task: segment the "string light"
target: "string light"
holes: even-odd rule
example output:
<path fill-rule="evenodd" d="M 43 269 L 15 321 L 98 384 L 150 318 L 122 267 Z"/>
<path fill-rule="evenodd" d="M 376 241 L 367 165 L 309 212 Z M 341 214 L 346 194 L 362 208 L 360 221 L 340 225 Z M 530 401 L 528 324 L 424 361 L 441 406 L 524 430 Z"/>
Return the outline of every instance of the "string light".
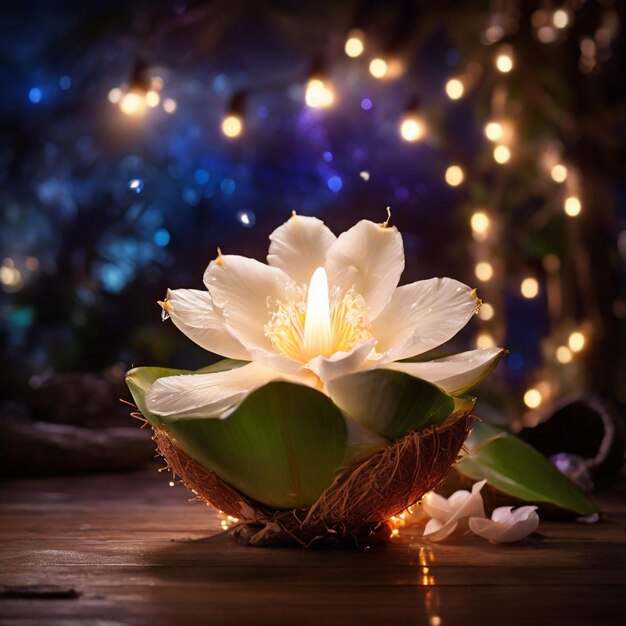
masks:
<path fill-rule="evenodd" d="M 503 145 L 496 145 L 493 151 L 493 157 L 495 161 L 499 164 L 506 164 L 510 160 L 511 156 L 511 151 L 507 146 Z"/>
<path fill-rule="evenodd" d="M 569 15 L 567 11 L 563 9 L 559 9 L 554 12 L 552 18 L 552 22 L 555 27 L 559 29 L 565 29 L 569 23 Z"/>
<path fill-rule="evenodd" d="M 369 69 L 370 73 L 374 78 L 381 79 L 387 75 L 388 71 L 388 65 L 386 61 L 379 57 L 375 57 L 377 58 L 372 59 L 369 65 Z"/>
<path fill-rule="evenodd" d="M 335 99 L 334 93 L 330 85 L 327 84 L 322 80 L 318 78 L 312 78 L 307 83 L 305 95 L 305 100 L 307 105 L 312 108 L 326 108 L 330 106 L 334 103 Z"/>
<path fill-rule="evenodd" d="M 420 114 L 420 108 L 418 99 L 414 97 L 409 102 L 400 120 L 399 131 L 402 138 L 408 142 L 416 142 L 423 138 L 426 131 L 426 126 Z"/>
<path fill-rule="evenodd" d="M 132 116 L 140 115 L 145 111 L 146 103 L 144 95 L 134 90 L 124 94 L 119 102 L 120 109 L 125 115 Z"/>
<path fill-rule="evenodd" d="M 496 121 L 491 121 L 485 125 L 484 132 L 485 135 L 490 141 L 495 142 L 502 139 L 504 130 L 502 124 Z"/>
<path fill-rule="evenodd" d="M 550 173 L 551 177 L 555 182 L 560 183 L 564 182 L 566 180 L 568 173 L 567 167 L 561 163 L 557 163 L 551 168 Z"/>
<path fill-rule="evenodd" d="M 502 73 L 509 73 L 513 69 L 514 65 L 513 52 L 511 46 L 502 46 L 497 54 L 495 58 L 495 63 L 496 69 Z"/>
<path fill-rule="evenodd" d="M 232 97 L 228 106 L 227 113 L 222 122 L 221 127 L 222 133 L 229 138 L 238 138 L 242 133 L 244 128 L 245 94 L 241 92 L 236 92 Z"/>
<path fill-rule="evenodd" d="M 533 299 L 538 295 L 539 291 L 539 283 L 535 278 L 531 277 L 526 277 L 521 283 L 520 287 L 520 291 L 523 297 L 529 299 Z"/>
<path fill-rule="evenodd" d="M 353 29 L 348 34 L 344 49 L 347 56 L 351 58 L 357 58 L 362 55 L 365 49 L 364 38 L 363 32 L 358 29 Z"/>
<path fill-rule="evenodd" d="M 470 222 L 473 238 L 477 241 L 485 241 L 488 235 L 490 224 L 490 218 L 484 211 L 475 211 L 471 217 Z"/>
<path fill-rule="evenodd" d="M 494 317 L 495 313 L 494 309 L 492 305 L 488 303 L 483 303 L 478 312 L 478 317 L 483 321 L 489 321 Z"/>
<path fill-rule="evenodd" d="M 475 269 L 475 274 L 478 279 L 484 282 L 489 281 L 493 277 L 494 271 L 493 267 L 490 262 L 485 261 L 481 261 L 476 264 Z"/>
<path fill-rule="evenodd" d="M 465 89 L 463 82 L 456 78 L 454 78 L 447 81 L 445 88 L 446 93 L 450 99 L 454 100 L 458 100 L 464 95 Z"/>
<path fill-rule="evenodd" d="M 491 334 L 487 333 L 482 333 L 477 336 L 476 341 L 476 347 L 479 349 L 487 349 L 495 347 L 496 343 L 494 338 Z"/>
<path fill-rule="evenodd" d="M 150 89 L 145 95 L 145 101 L 147 106 L 151 108 L 155 108 L 159 105 L 161 97 L 157 91 Z"/>
<path fill-rule="evenodd" d="M 527 407 L 532 409 L 537 408 L 542 404 L 543 398 L 541 393 L 538 389 L 534 388 L 529 388 L 525 393 L 523 398 L 524 402 Z"/>
<path fill-rule="evenodd" d="M 586 342 L 585 336 L 582 332 L 578 331 L 573 331 L 570 335 L 568 339 L 568 346 L 572 352 L 579 352 L 583 350 L 585 346 Z"/>
<path fill-rule="evenodd" d="M 465 175 L 464 170 L 458 165 L 451 165 L 446 169 L 445 176 L 445 180 L 448 185 L 455 187 L 460 185 L 464 181 Z"/>
<path fill-rule="evenodd" d="M 582 206 L 579 198 L 575 196 L 570 196 L 565 199 L 563 207 L 566 214 L 570 217 L 576 217 L 580 214 L 582 210 Z"/>
<path fill-rule="evenodd" d="M 559 363 L 565 364 L 570 363 L 573 359 L 573 355 L 571 350 L 566 346 L 559 346 L 556 351 L 556 357 Z"/>

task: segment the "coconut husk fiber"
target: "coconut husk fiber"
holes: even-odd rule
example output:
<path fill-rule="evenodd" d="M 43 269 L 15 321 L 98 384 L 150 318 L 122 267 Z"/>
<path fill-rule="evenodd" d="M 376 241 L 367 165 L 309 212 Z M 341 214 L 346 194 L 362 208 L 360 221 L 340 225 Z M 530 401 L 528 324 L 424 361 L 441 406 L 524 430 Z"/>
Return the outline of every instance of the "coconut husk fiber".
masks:
<path fill-rule="evenodd" d="M 468 414 L 420 432 L 414 432 L 378 450 L 338 473 L 334 481 L 310 507 L 302 509 L 275 509 L 249 498 L 222 480 L 217 474 L 203 467 L 170 441 L 166 428 L 154 427 L 154 436 L 159 452 L 167 463 L 167 469 L 204 502 L 224 513 L 238 519 L 239 523 L 234 529 L 235 537 L 242 542 L 254 545 L 355 545 L 389 537 L 388 519 L 415 503 L 442 481 L 457 458 L 460 450 L 476 418 Z"/>

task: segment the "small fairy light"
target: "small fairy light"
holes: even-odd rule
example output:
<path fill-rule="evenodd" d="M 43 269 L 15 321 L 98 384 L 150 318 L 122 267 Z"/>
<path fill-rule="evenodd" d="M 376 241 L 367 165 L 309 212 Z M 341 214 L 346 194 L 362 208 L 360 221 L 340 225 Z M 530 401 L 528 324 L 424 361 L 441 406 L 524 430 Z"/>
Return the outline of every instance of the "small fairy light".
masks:
<path fill-rule="evenodd" d="M 480 333 L 476 338 L 476 347 L 479 349 L 487 349 L 495 347 L 496 343 L 494 338 L 491 334 L 487 333 Z"/>
<path fill-rule="evenodd" d="M 173 114 L 176 110 L 178 105 L 177 104 L 177 103 L 174 99 L 170 98 L 166 98 L 163 102 L 163 108 L 165 112 L 169 114 Z"/>
<path fill-rule="evenodd" d="M 511 160 L 511 151 L 508 146 L 498 145 L 493 150 L 493 160 L 500 165 L 503 165 Z"/>
<path fill-rule="evenodd" d="M 390 536 L 392 539 L 398 537 L 400 533 L 399 529 L 397 528 L 393 528 Z"/>
<path fill-rule="evenodd" d="M 362 55 L 365 49 L 364 35 L 362 31 L 358 29 L 354 29 L 349 32 L 345 43 L 344 50 L 347 56 L 351 58 L 357 58 Z"/>
<path fill-rule="evenodd" d="M 572 352 L 579 352 L 583 350 L 585 346 L 586 342 L 586 337 L 582 332 L 578 331 L 573 331 L 570 335 L 568 339 L 568 346 Z"/>
<path fill-rule="evenodd" d="M 562 345 L 557 348 L 556 353 L 556 358 L 559 363 L 564 364 L 570 363 L 573 359 L 573 354 L 569 347 Z"/>
<path fill-rule="evenodd" d="M 535 278 L 531 277 L 527 277 L 522 280 L 520 287 L 520 291 L 523 297 L 527 299 L 532 299 L 536 297 L 539 293 L 539 283 Z"/>
<path fill-rule="evenodd" d="M 120 101 L 120 111 L 126 115 L 140 115 L 146 110 L 146 100 L 143 95 L 135 91 L 130 91 L 123 95 Z"/>
<path fill-rule="evenodd" d="M 157 107 L 159 104 L 161 99 L 159 93 L 154 90 L 149 90 L 145 95 L 145 102 L 148 107 L 153 108 Z"/>
<path fill-rule="evenodd" d="M 503 127 L 501 123 L 496 121 L 491 121 L 486 124 L 484 128 L 484 133 L 488 140 L 495 142 L 500 140 L 503 136 L 504 131 Z"/>
<path fill-rule="evenodd" d="M 478 317 L 483 321 L 489 321 L 494 317 L 495 313 L 494 309 L 492 305 L 488 303 L 483 303 L 478 312 Z"/>
<path fill-rule="evenodd" d="M 452 100 L 457 100 L 463 97 L 465 90 L 463 82 L 457 78 L 453 78 L 448 80 L 445 86 L 445 90 L 448 97 Z"/>
<path fill-rule="evenodd" d="M 400 134 L 403 139 L 408 142 L 416 142 L 423 138 L 425 131 L 425 127 L 421 119 L 416 115 L 406 114 L 401 121 L 400 126 Z"/>
<path fill-rule="evenodd" d="M 568 171 L 566 166 L 560 163 L 556 163 L 550 170 L 550 175 L 553 180 L 558 183 L 562 183 L 567 179 Z"/>
<path fill-rule="evenodd" d="M 490 217 L 483 211 L 477 211 L 472 214 L 470 221 L 470 225 L 472 230 L 472 235 L 475 240 L 481 242 L 486 240 L 487 238 L 490 226 Z"/>
<path fill-rule="evenodd" d="M 118 88 L 120 87 L 116 87 L 111 89 L 108 93 L 108 100 L 113 104 L 118 104 L 120 101 L 123 95 L 122 89 Z"/>
<path fill-rule="evenodd" d="M 359 172 L 359 174 L 360 178 L 365 181 L 369 181 L 370 177 L 370 172 L 366 170 Z"/>
<path fill-rule="evenodd" d="M 325 108 L 331 106 L 334 102 L 335 98 L 334 93 L 331 87 L 319 78 L 311 78 L 307 84 L 305 94 L 305 100 L 307 105 L 312 108 Z"/>
<path fill-rule="evenodd" d="M 169 481 L 169 487 L 173 487 L 175 486 L 175 482 L 173 481 Z"/>
<path fill-rule="evenodd" d="M 386 77 L 388 73 L 388 64 L 383 58 L 377 57 L 372 59 L 369 65 L 369 69 L 370 73 L 374 78 L 381 79 Z"/>
<path fill-rule="evenodd" d="M 555 27 L 559 29 L 563 29 L 567 27 L 570 21 L 569 17 L 569 13 L 564 9 L 557 9 L 553 14 L 552 18 L 552 22 Z"/>
<path fill-rule="evenodd" d="M 577 217 L 581 213 L 582 209 L 582 205 L 579 198 L 575 196 L 570 196 L 565 199 L 563 207 L 564 211 L 568 217 Z"/>
<path fill-rule="evenodd" d="M 223 119 L 221 126 L 222 133 L 229 138 L 235 138 L 240 136 L 243 130 L 243 123 L 241 117 L 233 114 L 229 114 Z"/>
<path fill-rule="evenodd" d="M 533 409 L 538 408 L 542 404 L 543 398 L 541 392 L 536 388 L 529 388 L 524 394 L 523 399 L 525 404 L 528 408 Z"/>
<path fill-rule="evenodd" d="M 509 73 L 513 69 L 514 65 L 513 52 L 511 46 L 503 46 L 498 52 L 495 58 L 495 65 L 497 70 L 502 73 Z"/>
<path fill-rule="evenodd" d="M 477 263 L 474 270 L 476 277 L 480 280 L 484 282 L 488 281 L 493 277 L 494 271 L 492 264 L 486 261 L 482 261 Z"/>
<path fill-rule="evenodd" d="M 464 170 L 458 165 L 451 165 L 446 169 L 445 176 L 445 180 L 447 184 L 453 187 L 459 186 L 464 180 L 465 176 Z"/>

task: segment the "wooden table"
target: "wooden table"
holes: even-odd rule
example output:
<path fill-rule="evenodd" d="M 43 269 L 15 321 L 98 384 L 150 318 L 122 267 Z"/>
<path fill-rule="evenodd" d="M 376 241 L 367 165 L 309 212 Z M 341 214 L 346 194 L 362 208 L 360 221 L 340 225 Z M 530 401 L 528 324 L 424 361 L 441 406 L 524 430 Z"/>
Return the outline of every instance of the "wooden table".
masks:
<path fill-rule="evenodd" d="M 485 624 L 519 625 L 626 624 L 626 488 L 618 485 L 598 498 L 608 519 L 596 525 L 544 521 L 538 534 L 519 544 L 494 546 L 472 535 L 438 545 L 422 541 L 417 532 L 405 531 L 387 547 L 353 551 L 325 551 L 243 547 L 219 532 L 219 518 L 202 504 L 188 502 L 189 494 L 183 486 L 168 487 L 168 476 L 152 471 L 131 474 L 10 481 L 1 486 L 0 539 L 0 623 L 24 626 L 95 624 L 252 624 L 422 624 L 429 626 Z"/>

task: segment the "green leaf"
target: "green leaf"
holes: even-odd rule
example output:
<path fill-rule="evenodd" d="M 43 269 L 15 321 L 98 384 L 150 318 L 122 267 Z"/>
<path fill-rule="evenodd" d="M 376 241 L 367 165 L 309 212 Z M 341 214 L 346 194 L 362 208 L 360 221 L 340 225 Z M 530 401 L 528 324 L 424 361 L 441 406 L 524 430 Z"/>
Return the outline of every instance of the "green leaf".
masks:
<path fill-rule="evenodd" d="M 440 388 L 426 381 L 395 370 L 375 369 L 341 377 L 327 383 L 333 401 L 357 422 L 384 438 L 393 441 L 413 431 L 420 431 L 430 426 L 442 424 L 455 410 L 455 399 Z"/>
<path fill-rule="evenodd" d="M 550 503 L 587 517 L 597 512 L 596 506 L 585 497 L 581 491 L 546 458 L 534 448 L 513 435 L 499 428 L 483 423 L 476 423 L 473 428 L 467 443 L 469 449 L 474 451 L 455 466 L 458 472 L 465 476 L 475 480 L 487 479 L 490 486 L 502 492 L 525 501 Z"/>
<path fill-rule="evenodd" d="M 213 470 L 224 480 L 248 496 L 268 505 L 280 508 L 299 508 L 312 504 L 333 481 L 345 455 L 347 431 L 344 419 L 340 411 L 325 394 L 306 386 L 274 381 L 252 392 L 227 419 L 203 418 L 190 418 L 183 420 L 161 418 L 178 445 L 205 468 Z"/>
<path fill-rule="evenodd" d="M 126 382 L 135 403 L 144 417 L 153 425 L 161 425 L 162 421 L 160 417 L 155 415 L 148 410 L 146 405 L 145 398 L 149 388 L 158 378 L 169 376 L 185 374 L 200 374 L 230 370 L 245 365 L 246 361 L 239 361 L 231 359 L 223 359 L 216 363 L 196 371 L 183 370 L 157 367 L 138 367 L 130 370 L 126 375 Z"/>

